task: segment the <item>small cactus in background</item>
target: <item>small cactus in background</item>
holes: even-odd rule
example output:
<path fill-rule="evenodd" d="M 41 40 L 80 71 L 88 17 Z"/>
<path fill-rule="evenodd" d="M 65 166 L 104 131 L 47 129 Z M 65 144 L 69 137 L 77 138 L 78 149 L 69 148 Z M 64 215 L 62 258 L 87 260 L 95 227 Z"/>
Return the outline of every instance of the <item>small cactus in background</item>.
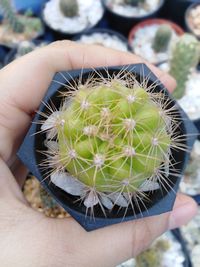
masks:
<path fill-rule="evenodd" d="M 63 14 L 67 17 L 74 17 L 78 15 L 78 11 L 79 9 L 77 0 L 60 0 L 60 8 Z"/>
<path fill-rule="evenodd" d="M 172 57 L 170 61 L 170 69 L 169 73 L 176 79 L 177 85 L 176 89 L 174 91 L 173 95 L 176 99 L 180 99 L 184 95 L 187 81 L 192 69 L 196 67 L 199 61 L 200 55 L 200 44 L 198 40 L 192 35 L 188 34 L 184 34 L 179 40 L 176 44 L 172 53 Z"/>
<path fill-rule="evenodd" d="M 17 53 L 16 57 L 20 57 L 23 56 L 28 53 L 32 51 L 36 48 L 35 44 L 32 42 L 26 41 L 24 41 L 20 43 L 17 49 Z"/>
<path fill-rule="evenodd" d="M 125 4 L 133 6 L 136 6 L 144 4 L 146 0 L 125 0 Z"/>
<path fill-rule="evenodd" d="M 7 20 L 12 28 L 13 32 L 20 33 L 22 33 L 24 30 L 24 25 L 20 21 L 14 12 L 12 6 L 11 7 L 11 2 L 8 0 L 1 0 L 0 3 L 0 10 L 2 10 L 4 18 L 5 19 Z"/>
<path fill-rule="evenodd" d="M 178 137 L 175 133 L 177 126 L 168 109 L 168 103 L 162 93 L 156 93 L 146 86 L 146 81 L 139 83 L 133 74 L 124 72 L 125 80 L 116 76 L 112 77 L 87 80 L 83 84 L 79 82 L 75 87 L 68 86 L 63 94 L 63 100 L 59 110 L 51 111 L 51 115 L 44 114 L 45 120 L 41 122 L 41 130 L 45 132 L 46 159 L 41 165 L 48 170 L 48 175 L 53 183 L 70 194 L 79 197 L 87 209 L 93 209 L 95 205 L 99 204 L 101 208 L 110 210 L 116 205 L 123 207 L 133 206 L 134 200 L 138 204 L 146 196 L 145 192 L 157 190 L 166 178 L 171 161 L 171 149 L 179 147 Z M 49 175 L 49 166 L 51 170 Z"/>
<path fill-rule="evenodd" d="M 156 53 L 157 51 L 157 53 L 166 51 L 169 45 L 170 39 L 171 41 L 172 34 L 172 30 L 170 26 L 166 24 L 162 24 L 164 25 L 159 26 L 158 31 L 157 29 L 156 34 L 153 41 L 152 48 L 153 48 Z"/>

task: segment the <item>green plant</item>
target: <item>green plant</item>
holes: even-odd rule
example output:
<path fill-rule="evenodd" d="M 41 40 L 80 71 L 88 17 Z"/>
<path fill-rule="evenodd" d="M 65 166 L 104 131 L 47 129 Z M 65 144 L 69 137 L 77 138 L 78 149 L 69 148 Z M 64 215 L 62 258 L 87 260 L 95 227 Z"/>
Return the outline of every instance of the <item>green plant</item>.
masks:
<path fill-rule="evenodd" d="M 35 45 L 33 42 L 25 41 L 24 41 L 20 43 L 17 48 L 17 57 L 20 57 L 34 50 L 36 46 Z"/>
<path fill-rule="evenodd" d="M 133 6 L 136 6 L 144 4 L 146 0 L 125 0 L 125 2 L 124 0 L 125 4 Z"/>
<path fill-rule="evenodd" d="M 11 2 L 8 0 L 1 0 L 0 3 L 0 9 L 2 10 L 4 18 L 5 19 L 7 20 L 12 28 L 13 31 L 17 33 L 21 33 L 23 32 L 25 27 L 24 26 L 18 18 L 14 11 L 13 10 L 12 5 L 11 7 Z"/>
<path fill-rule="evenodd" d="M 60 0 L 60 8 L 63 14 L 67 17 L 74 17 L 78 15 L 78 12 L 79 8 L 77 0 Z"/>
<path fill-rule="evenodd" d="M 42 165 L 47 168 L 51 167 L 50 176 L 52 182 L 72 195 L 79 196 L 87 208 L 92 208 L 98 204 L 103 208 L 111 209 L 115 205 L 126 207 L 131 204 L 133 199 L 146 197 L 145 192 L 158 189 L 163 180 L 170 164 L 170 154 L 171 149 L 179 146 L 178 140 L 174 130 L 178 128 L 175 121 L 170 114 L 171 107 L 168 110 L 168 103 L 162 93 L 152 92 L 153 87 L 147 87 L 147 81 L 139 83 L 133 74 L 124 72 L 125 79 L 121 79 L 117 76 L 110 78 L 90 79 L 83 83 L 79 83 L 74 86 L 68 86 L 66 92 L 62 94 L 63 100 L 59 110 L 51 110 L 52 115 L 43 114 L 45 118 L 41 126 L 41 130 L 46 132 L 45 146 L 47 147 L 46 158 Z"/>
<path fill-rule="evenodd" d="M 180 38 L 176 44 L 174 49 L 172 53 L 172 57 L 170 61 L 170 69 L 169 73 L 176 79 L 177 85 L 176 89 L 174 91 L 173 95 L 176 99 L 180 99 L 184 95 L 186 86 L 186 83 L 188 79 L 192 69 L 196 67 L 199 61 L 200 55 L 200 46 L 199 42 L 195 36 L 188 34 L 184 34 L 184 35 L 180 37 Z"/>
<path fill-rule="evenodd" d="M 170 26 L 166 24 L 160 25 L 156 32 L 153 42 L 152 47 L 153 48 L 156 53 L 157 51 L 157 53 L 166 51 L 169 45 L 170 40 L 172 35 L 172 30 Z"/>

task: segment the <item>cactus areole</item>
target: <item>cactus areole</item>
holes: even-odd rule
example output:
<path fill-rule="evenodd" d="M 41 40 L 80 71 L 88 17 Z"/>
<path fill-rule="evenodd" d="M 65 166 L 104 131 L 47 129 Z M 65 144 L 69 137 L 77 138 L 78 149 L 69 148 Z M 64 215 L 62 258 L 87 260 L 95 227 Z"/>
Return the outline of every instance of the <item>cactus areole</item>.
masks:
<path fill-rule="evenodd" d="M 182 113 L 157 79 L 143 63 L 124 67 L 112 67 L 93 70 L 89 69 L 57 73 L 38 112 L 30 129 L 19 152 L 19 156 L 45 187 L 65 209 L 87 229 L 93 229 L 124 220 L 128 220 L 145 216 L 158 214 L 171 210 L 175 199 L 175 194 L 185 163 L 186 154 L 185 150 L 187 146 L 185 126 L 182 119 Z"/>

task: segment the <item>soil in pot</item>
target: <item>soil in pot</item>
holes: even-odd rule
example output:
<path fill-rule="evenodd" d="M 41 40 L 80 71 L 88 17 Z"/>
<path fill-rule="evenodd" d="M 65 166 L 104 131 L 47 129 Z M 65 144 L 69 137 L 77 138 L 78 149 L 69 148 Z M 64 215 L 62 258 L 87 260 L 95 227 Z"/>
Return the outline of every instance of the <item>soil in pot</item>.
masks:
<path fill-rule="evenodd" d="M 179 38 L 180 35 L 183 34 L 183 30 L 177 25 L 166 20 L 152 19 L 153 20 L 148 20 L 138 24 L 134 27 L 129 34 L 129 43 L 134 53 L 142 57 L 153 64 L 157 64 L 166 60 L 170 59 L 172 49 Z"/>
<path fill-rule="evenodd" d="M 43 18 L 48 27 L 54 31 L 62 35 L 72 36 L 85 30 L 93 27 L 98 24 L 102 17 L 103 17 L 104 11 L 103 7 L 100 0 L 92 1 L 94 0 L 86 0 L 88 1 L 82 0 L 49 0 L 45 5 L 43 11 Z"/>
<path fill-rule="evenodd" d="M 103 29 L 95 29 L 84 33 L 81 35 L 76 37 L 74 40 L 80 43 L 87 44 L 95 44 L 118 50 L 126 52 L 130 50 L 130 48 L 128 45 L 128 40 L 123 36 L 117 32 L 111 30 Z"/>
<path fill-rule="evenodd" d="M 188 30 L 192 33 L 198 38 L 200 39 L 200 3 L 194 3 L 193 5 L 189 6 L 185 14 L 185 23 Z"/>
<path fill-rule="evenodd" d="M 1 4 L 0 2 L 0 7 L 3 13 L 4 18 L 2 20 L 0 26 L 0 43 L 12 47 L 18 43 L 22 41 L 35 39 L 36 38 L 40 36 L 43 32 L 43 26 L 41 21 L 40 18 L 34 17 L 32 16 L 32 12 L 30 11 L 25 12 L 27 13 L 21 14 L 16 14 L 8 0 L 3 0 Z"/>
<path fill-rule="evenodd" d="M 160 237 L 155 241 L 153 243 L 150 248 L 145 251 L 139 255 L 134 259 L 132 259 L 116 267 L 148 267 L 146 266 L 153 267 L 172 267 L 170 266 L 179 267 L 186 267 L 184 266 L 190 267 L 186 265 L 185 264 L 185 256 L 180 243 L 176 239 L 172 234 L 171 232 L 167 232 Z"/>

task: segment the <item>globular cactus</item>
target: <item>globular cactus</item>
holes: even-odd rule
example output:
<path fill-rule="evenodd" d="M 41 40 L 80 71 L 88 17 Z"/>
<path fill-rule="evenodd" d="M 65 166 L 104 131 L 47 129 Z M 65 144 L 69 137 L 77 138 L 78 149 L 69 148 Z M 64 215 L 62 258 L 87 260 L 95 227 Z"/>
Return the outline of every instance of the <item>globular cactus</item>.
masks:
<path fill-rule="evenodd" d="M 136 6 L 144 4 L 146 0 L 125 0 L 125 4 L 133 6 Z"/>
<path fill-rule="evenodd" d="M 0 10 L 2 10 L 4 18 L 5 19 L 7 20 L 12 28 L 13 31 L 17 33 L 21 33 L 23 32 L 25 27 L 24 25 L 18 18 L 14 12 L 12 6 L 11 7 L 11 2 L 8 0 L 1 0 L 0 3 Z"/>
<path fill-rule="evenodd" d="M 132 203 L 134 198 L 145 196 L 145 192 L 158 189 L 170 164 L 170 149 L 178 146 L 174 131 L 177 127 L 164 100 L 163 94 L 154 92 L 143 82 L 142 84 L 137 81 L 134 75 L 129 73 L 127 80 L 122 80 L 117 77 L 93 79 L 89 80 L 82 84 L 77 84 L 74 89 L 69 86 L 67 93 L 63 95 L 63 103 L 58 111 L 53 111 L 50 116 L 44 115 L 46 119 L 42 122 L 41 131 L 45 132 L 46 159 L 42 164 L 44 168 L 51 168 L 50 178 L 53 183 L 70 194 L 79 197 L 87 208 L 92 208 L 98 204 L 103 208 L 111 210 L 115 204 L 121 207 L 127 207 Z"/>
<path fill-rule="evenodd" d="M 156 32 L 155 36 L 153 40 L 152 48 L 153 48 L 156 53 L 157 51 L 157 53 L 166 51 L 169 45 L 170 39 L 171 41 L 172 34 L 172 30 L 170 26 L 166 24 L 160 25 Z"/>
<path fill-rule="evenodd" d="M 176 45 L 172 53 L 172 57 L 170 61 L 170 69 L 169 73 L 176 79 L 177 85 L 176 89 L 174 91 L 173 95 L 176 99 L 180 99 L 184 94 L 185 93 L 186 83 L 188 79 L 192 69 L 194 69 L 197 65 L 199 61 L 200 55 L 200 44 L 198 40 L 192 35 L 188 34 L 184 34 L 179 40 L 176 44 Z"/>
<path fill-rule="evenodd" d="M 28 53 L 32 51 L 36 48 L 35 44 L 32 42 L 26 41 L 24 41 L 20 43 L 17 49 L 17 57 L 19 57 L 23 56 Z"/>
<path fill-rule="evenodd" d="M 60 0 L 60 2 L 59 3 L 61 12 L 67 17 L 74 17 L 78 15 L 78 12 L 79 8 L 77 0 Z"/>

